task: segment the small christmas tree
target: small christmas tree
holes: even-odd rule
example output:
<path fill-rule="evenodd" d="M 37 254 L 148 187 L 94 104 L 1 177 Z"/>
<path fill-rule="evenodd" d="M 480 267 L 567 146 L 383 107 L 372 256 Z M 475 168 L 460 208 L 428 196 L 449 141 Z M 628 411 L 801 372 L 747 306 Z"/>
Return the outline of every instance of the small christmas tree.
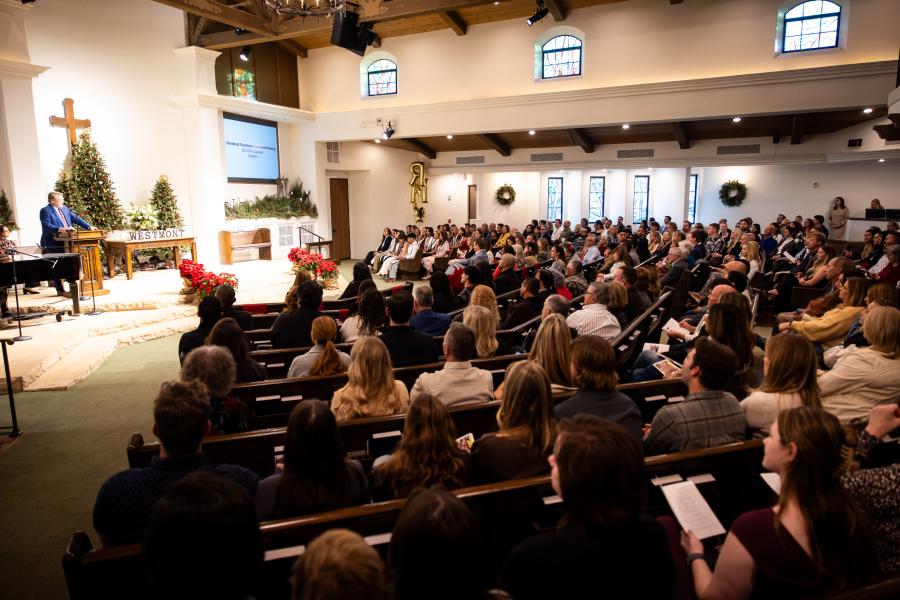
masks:
<path fill-rule="evenodd" d="M 72 150 L 72 178 L 85 207 L 84 216 L 93 226 L 103 229 L 122 229 L 124 222 L 124 213 L 117 198 L 103 159 L 90 137 L 89 129 L 80 134 L 78 143 Z"/>
<path fill-rule="evenodd" d="M 10 230 L 16 229 L 12 212 L 5 190 L 0 189 L 0 225 L 5 225 L 10 228 Z"/>
<path fill-rule="evenodd" d="M 155 185 L 150 200 L 150 204 L 156 211 L 160 229 L 179 228 L 184 227 L 184 222 L 178 210 L 177 201 L 169 181 L 165 175 L 161 175 Z"/>
<path fill-rule="evenodd" d="M 76 186 L 74 180 L 70 177 L 66 171 L 61 171 L 54 186 L 54 190 L 63 194 L 65 202 L 71 211 L 82 218 L 86 218 L 87 210 Z"/>

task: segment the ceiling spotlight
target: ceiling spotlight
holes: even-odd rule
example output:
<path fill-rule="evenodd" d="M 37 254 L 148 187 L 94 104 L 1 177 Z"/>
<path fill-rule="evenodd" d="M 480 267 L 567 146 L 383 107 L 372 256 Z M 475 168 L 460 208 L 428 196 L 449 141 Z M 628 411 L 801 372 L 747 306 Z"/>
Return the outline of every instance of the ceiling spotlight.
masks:
<path fill-rule="evenodd" d="M 389 140 L 394 135 L 395 131 L 392 126 L 392 122 L 388 121 L 387 125 L 385 126 L 379 117 L 376 121 L 377 126 L 381 127 L 383 130 L 381 137 L 384 140 Z"/>
<path fill-rule="evenodd" d="M 648 167 L 648 171 L 652 171 L 651 172 L 653 171 L 653 167 Z"/>
<path fill-rule="evenodd" d="M 244 46 L 241 51 L 239 55 L 240 59 L 245 62 L 249 61 L 251 55 L 252 49 L 250 46 Z"/>
<path fill-rule="evenodd" d="M 881 158 L 879 159 L 878 160 L 879 163 L 884 163 L 885 161 L 885 159 L 883 158 Z"/>
<path fill-rule="evenodd" d="M 735 123 L 739 123 L 742 121 L 742 117 L 738 116 L 736 116 L 731 120 Z"/>
<path fill-rule="evenodd" d="M 536 132 L 535 130 L 530 130 L 529 129 L 528 134 L 533 136 L 534 134 L 535 136 Z"/>
<path fill-rule="evenodd" d="M 381 140 L 377 138 L 373 140 L 375 144 L 380 144 L 381 142 Z"/>
<path fill-rule="evenodd" d="M 630 129 L 630 124 L 626 123 L 622 125 L 622 129 L 626 130 Z"/>
<path fill-rule="evenodd" d="M 530 27 L 543 19 L 548 15 L 549 11 L 544 5 L 543 0 L 537 0 L 536 7 L 536 11 L 531 17 L 526 20 L 527 25 Z"/>
<path fill-rule="evenodd" d="M 449 134 L 445 137 L 449 140 L 451 140 L 455 137 L 451 134 Z"/>
<path fill-rule="evenodd" d="M 864 114 L 869 114 L 873 112 L 873 109 L 870 107 L 868 107 L 862 110 Z"/>

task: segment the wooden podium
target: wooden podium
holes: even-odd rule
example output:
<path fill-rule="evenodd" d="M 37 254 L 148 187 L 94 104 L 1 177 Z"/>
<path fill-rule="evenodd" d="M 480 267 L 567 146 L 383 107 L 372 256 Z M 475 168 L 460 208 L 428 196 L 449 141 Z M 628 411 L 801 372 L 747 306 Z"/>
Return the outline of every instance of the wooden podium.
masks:
<path fill-rule="evenodd" d="M 100 230 L 80 230 L 74 229 L 64 234 L 60 234 L 54 237 L 55 240 L 64 244 L 66 252 L 80 253 L 82 257 L 82 276 L 80 284 L 80 293 L 86 295 L 91 294 L 95 296 L 109 294 L 109 290 L 103 288 L 102 267 L 100 257 L 100 242 L 106 238 L 106 231 Z M 76 294 L 78 290 L 72 290 L 72 295 Z"/>

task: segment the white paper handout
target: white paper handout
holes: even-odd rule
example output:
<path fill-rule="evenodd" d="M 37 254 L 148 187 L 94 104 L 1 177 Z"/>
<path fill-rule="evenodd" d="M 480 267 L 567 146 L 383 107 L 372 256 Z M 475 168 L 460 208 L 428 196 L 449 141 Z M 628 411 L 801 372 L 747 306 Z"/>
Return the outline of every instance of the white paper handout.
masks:
<path fill-rule="evenodd" d="M 679 333 L 683 336 L 687 336 L 690 335 L 690 331 L 689 331 L 680 325 L 679 322 L 672 318 L 670 318 L 666 323 L 662 329 L 668 334 L 672 332 Z"/>
<path fill-rule="evenodd" d="M 780 494 L 781 485 L 781 481 L 780 476 L 776 473 L 768 472 L 759 474 L 766 483 L 776 494 Z"/>
<path fill-rule="evenodd" d="M 662 491 L 677 520 L 683 529 L 692 531 L 700 540 L 727 533 L 725 529 L 699 491 L 694 482 L 689 481 L 663 486 Z"/>

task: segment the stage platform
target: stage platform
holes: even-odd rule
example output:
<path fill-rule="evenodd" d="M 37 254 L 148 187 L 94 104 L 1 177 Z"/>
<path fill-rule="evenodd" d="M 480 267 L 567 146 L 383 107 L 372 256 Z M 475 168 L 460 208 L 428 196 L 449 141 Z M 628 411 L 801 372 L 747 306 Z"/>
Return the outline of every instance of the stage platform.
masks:
<path fill-rule="evenodd" d="M 72 300 L 55 295 L 53 288 L 40 288 L 41 295 L 18 295 L 23 312 L 48 313 L 44 316 L 22 322 L 23 334 L 33 339 L 8 347 L 14 390 L 56 390 L 67 389 L 90 374 L 121 345 L 133 344 L 195 329 L 198 323 L 196 304 L 186 304 L 179 292 L 183 283 L 177 269 L 135 272 L 133 280 L 127 280 L 124 274 L 103 281 L 110 294 L 96 297 L 96 308 L 103 313 L 94 316 L 88 315 L 93 305 L 90 299 L 81 302 L 82 316 L 63 315 L 61 323 L 56 320 L 59 311 L 72 311 Z M 281 302 L 294 279 L 289 260 L 282 259 L 269 261 L 247 261 L 224 266 L 206 265 L 209 271 L 234 273 L 238 278 L 237 303 Z M 345 277 L 353 263 L 345 262 L 342 266 L 338 290 L 326 290 L 325 298 L 336 298 L 347 284 Z M 0 327 L 0 337 L 11 338 L 18 334 L 16 323 L 10 320 Z M 14 296 L 10 292 L 9 307 L 14 310 Z M 5 392 L 6 380 L 2 377 L 0 384 Z"/>

